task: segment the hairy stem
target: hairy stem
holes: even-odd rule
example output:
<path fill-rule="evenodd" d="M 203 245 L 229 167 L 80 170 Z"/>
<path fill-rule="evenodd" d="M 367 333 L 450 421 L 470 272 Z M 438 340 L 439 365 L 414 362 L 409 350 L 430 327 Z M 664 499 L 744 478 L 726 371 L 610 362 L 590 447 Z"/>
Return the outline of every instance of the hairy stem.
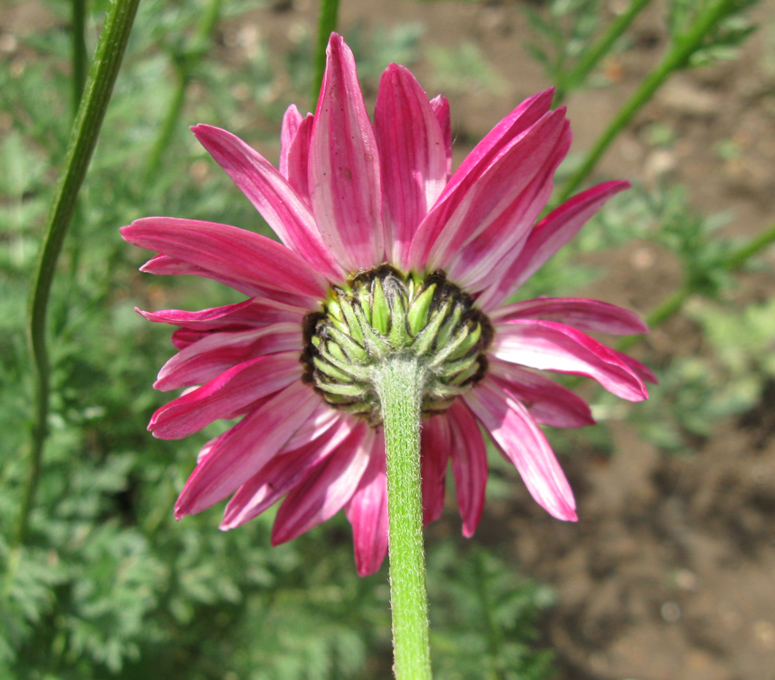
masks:
<path fill-rule="evenodd" d="M 64 239 L 74 211 L 78 193 L 85 177 L 120 66 L 136 12 L 139 0 L 116 0 L 111 6 L 101 35 L 86 87 L 73 128 L 69 148 L 54 200 L 47 221 L 45 237 L 34 279 L 28 332 L 35 377 L 35 410 L 33 419 L 29 477 L 22 496 L 19 520 L 11 546 L 19 546 L 26 540 L 30 513 L 34 503 L 41 471 L 44 446 L 46 438 L 50 388 L 50 370 L 46 339 L 46 316 L 52 282 Z"/>
<path fill-rule="evenodd" d="M 420 463 L 421 398 L 426 371 L 415 358 L 389 357 L 374 370 L 373 381 L 379 396 L 383 415 L 387 460 L 391 602 L 393 619 L 394 669 L 397 680 L 429 680 L 431 676 L 427 595 L 426 591 Z"/>
<path fill-rule="evenodd" d="M 73 119 L 77 116 L 81 98 L 85 85 L 86 79 L 87 57 L 86 51 L 85 30 L 86 0 L 71 0 L 72 4 L 71 10 L 72 66 L 72 101 Z"/>

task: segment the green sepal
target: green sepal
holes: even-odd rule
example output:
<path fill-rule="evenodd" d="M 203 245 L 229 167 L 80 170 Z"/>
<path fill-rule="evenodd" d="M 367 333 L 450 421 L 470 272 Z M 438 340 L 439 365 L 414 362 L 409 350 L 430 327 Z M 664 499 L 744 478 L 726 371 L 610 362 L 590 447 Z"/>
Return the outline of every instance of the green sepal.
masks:
<path fill-rule="evenodd" d="M 345 383 L 353 383 L 353 377 L 330 363 L 324 359 L 319 357 L 314 357 L 313 362 L 317 369 L 333 380 Z"/>
<path fill-rule="evenodd" d="M 436 289 L 436 284 L 434 283 L 424 290 L 412 303 L 407 314 L 407 318 L 410 332 L 413 337 L 417 335 L 428 323 L 429 310 L 432 303 L 434 294 Z"/>
<path fill-rule="evenodd" d="M 378 277 L 373 283 L 372 320 L 370 325 L 380 334 L 385 335 L 388 333 L 390 322 L 390 308 L 384 293 L 381 280 Z"/>
<path fill-rule="evenodd" d="M 357 343 L 348 335 L 336 327 L 332 325 L 327 330 L 335 342 L 341 346 L 343 350 L 356 360 L 360 362 L 364 361 L 368 358 L 368 354 L 363 346 Z"/>
<path fill-rule="evenodd" d="M 439 329 L 445 321 L 449 308 L 449 302 L 446 302 L 432 315 L 430 320 L 423 330 L 417 335 L 411 346 L 412 349 L 417 356 L 424 356 L 433 348 Z"/>

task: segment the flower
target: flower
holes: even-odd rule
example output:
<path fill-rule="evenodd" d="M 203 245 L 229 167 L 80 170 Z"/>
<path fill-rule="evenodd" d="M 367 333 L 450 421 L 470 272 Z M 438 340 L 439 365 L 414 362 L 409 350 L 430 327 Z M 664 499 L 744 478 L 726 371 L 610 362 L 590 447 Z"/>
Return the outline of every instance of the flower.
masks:
<path fill-rule="evenodd" d="M 146 319 L 178 326 L 171 339 L 178 352 L 163 366 L 154 387 L 161 390 L 189 389 L 154 414 L 148 427 L 157 438 L 182 439 L 218 419 L 242 419 L 206 445 L 174 508 L 177 518 L 201 511 L 230 496 L 221 528 L 230 529 L 245 523 L 284 497 L 274 521 L 272 544 L 287 542 L 343 510 L 352 524 L 357 568 L 362 576 L 378 569 L 388 549 L 384 439 L 379 406 L 369 379 L 370 367 L 392 352 L 413 353 L 427 366 L 421 462 L 425 524 L 441 516 L 447 468 L 450 460 L 465 537 L 473 535 L 482 513 L 488 467 L 481 425 L 501 453 L 516 466 L 533 498 L 557 519 L 577 520 L 571 489 L 539 425 L 578 427 L 595 422 L 585 401 L 532 369 L 591 376 L 612 393 L 631 401 L 645 400 L 652 375 L 643 365 L 591 338 L 586 331 L 623 334 L 647 332 L 645 324 L 629 311 L 594 300 L 544 298 L 504 304 L 610 197 L 629 186 L 625 181 L 606 182 L 583 192 L 535 223 L 551 192 L 553 174 L 570 147 L 571 135 L 564 108 L 550 110 L 552 90 L 530 97 L 500 122 L 452 174 L 450 111 L 444 97 L 429 99 L 409 70 L 392 63 L 381 77 L 373 125 L 365 108 L 352 53 L 339 35 L 332 34 L 320 99 L 314 117 L 290 106 L 283 120 L 279 170 L 236 136 L 207 124 L 193 127 L 194 134 L 275 231 L 281 243 L 237 227 L 186 219 L 150 216 L 121 229 L 126 242 L 160 253 L 140 269 L 153 274 L 195 274 L 219 281 L 247 296 L 243 302 L 196 312 L 173 310 L 141 313 Z"/>

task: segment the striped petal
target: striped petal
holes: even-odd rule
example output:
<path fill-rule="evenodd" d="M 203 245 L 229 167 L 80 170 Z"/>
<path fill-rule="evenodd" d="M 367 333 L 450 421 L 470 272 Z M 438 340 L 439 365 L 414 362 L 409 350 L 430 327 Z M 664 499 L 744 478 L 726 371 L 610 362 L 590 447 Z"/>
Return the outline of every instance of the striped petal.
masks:
<path fill-rule="evenodd" d="M 443 416 L 435 416 L 424 422 L 421 434 L 421 473 L 422 485 L 423 517 L 425 525 L 438 519 L 443 512 L 445 492 L 446 474 L 450 452 L 451 437 L 448 420 Z"/>

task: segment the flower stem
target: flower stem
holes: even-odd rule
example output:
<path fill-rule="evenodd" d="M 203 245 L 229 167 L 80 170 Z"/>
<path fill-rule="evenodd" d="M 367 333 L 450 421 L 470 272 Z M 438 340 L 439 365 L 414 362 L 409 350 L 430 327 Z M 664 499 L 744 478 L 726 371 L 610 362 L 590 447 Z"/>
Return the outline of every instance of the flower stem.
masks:
<path fill-rule="evenodd" d="M 395 356 L 388 358 L 374 370 L 373 381 L 381 402 L 386 445 L 389 525 L 389 547 L 391 602 L 393 621 L 394 669 L 397 680 L 430 680 L 431 674 L 428 616 L 423 539 L 423 521 L 420 464 L 420 441 L 422 388 L 426 377 L 425 370 L 415 358 Z"/>
<path fill-rule="evenodd" d="M 321 3 L 315 51 L 313 55 L 313 79 L 311 87 L 310 110 L 315 110 L 325 72 L 326 60 L 326 48 L 329 40 L 330 34 L 336 30 L 338 19 L 339 0 L 322 0 Z"/>
<path fill-rule="evenodd" d="M 35 410 L 33 421 L 29 476 L 22 498 L 19 522 L 11 547 L 23 544 L 26 539 L 29 517 L 34 502 L 42 466 L 42 457 L 47 431 L 50 385 L 50 370 L 46 339 L 46 314 L 52 282 L 64 239 L 75 208 L 77 195 L 85 177 L 123 56 L 136 12 L 139 0 L 116 0 L 109 9 L 71 136 L 70 145 L 55 197 L 47 221 L 46 234 L 34 280 L 29 321 L 29 339 L 35 374 Z"/>
<path fill-rule="evenodd" d="M 633 95 L 626 103 L 590 151 L 580 166 L 566 183 L 556 201 L 555 206 L 561 204 L 578 188 L 591 172 L 611 143 L 648 101 L 673 72 L 685 67 L 693 53 L 699 49 L 706 37 L 728 13 L 734 5 L 735 0 L 717 0 L 707 6 L 687 32 L 677 39 L 654 70 L 650 72 Z"/>
<path fill-rule="evenodd" d="M 73 119 L 77 116 L 81 98 L 86 81 L 87 55 L 86 51 L 85 32 L 86 0 L 72 0 L 71 13 L 72 23 L 71 27 L 72 35 L 72 65 Z"/>

